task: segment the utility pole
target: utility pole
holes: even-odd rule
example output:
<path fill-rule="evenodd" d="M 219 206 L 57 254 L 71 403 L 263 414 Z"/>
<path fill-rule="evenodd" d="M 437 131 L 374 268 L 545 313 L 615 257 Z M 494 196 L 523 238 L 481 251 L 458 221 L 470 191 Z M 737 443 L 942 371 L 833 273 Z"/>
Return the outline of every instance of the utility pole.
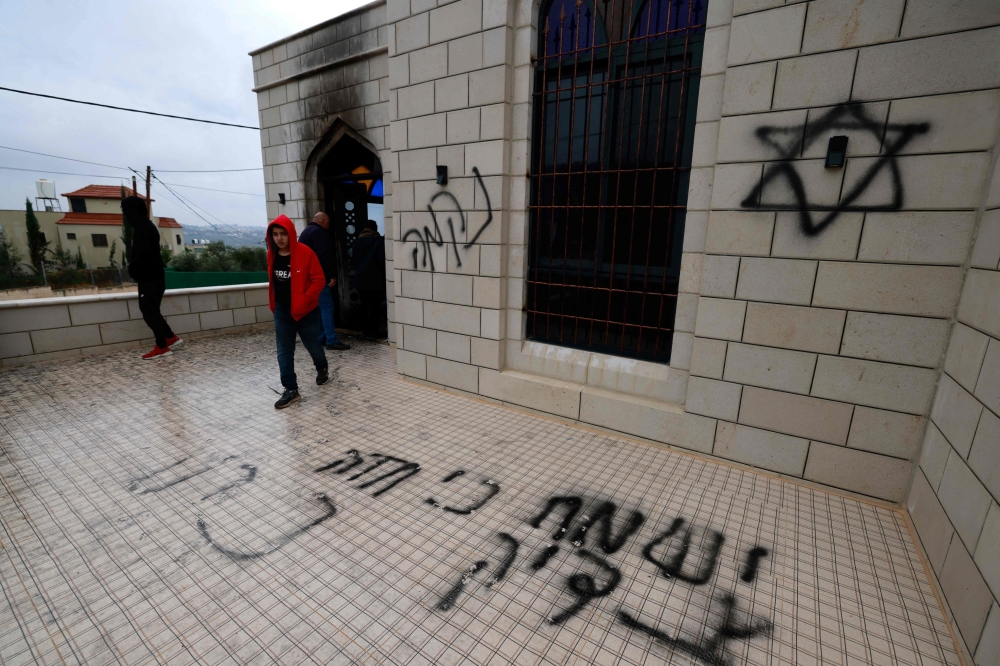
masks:
<path fill-rule="evenodd" d="M 132 179 L 132 185 L 133 195 L 137 195 L 138 194 L 136 177 L 133 174 Z"/>
<path fill-rule="evenodd" d="M 147 213 L 151 219 L 151 201 L 150 197 L 151 173 L 151 167 L 147 164 L 146 173 L 146 197 Z"/>

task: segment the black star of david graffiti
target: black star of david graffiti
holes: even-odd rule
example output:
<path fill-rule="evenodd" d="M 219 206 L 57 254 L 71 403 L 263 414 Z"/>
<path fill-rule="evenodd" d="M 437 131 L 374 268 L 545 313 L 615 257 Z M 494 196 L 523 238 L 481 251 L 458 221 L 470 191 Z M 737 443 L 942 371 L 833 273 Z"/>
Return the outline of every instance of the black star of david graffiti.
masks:
<path fill-rule="evenodd" d="M 904 190 L 897 157 L 903 147 L 916 136 L 928 132 L 930 123 L 888 124 L 884 126 L 866 113 L 863 105 L 840 105 L 825 113 L 815 121 L 803 125 L 785 126 L 762 126 L 754 130 L 758 140 L 771 147 L 780 155 L 779 161 L 767 167 L 761 180 L 740 203 L 743 208 L 775 210 L 795 210 L 799 212 L 801 230 L 808 236 L 818 235 L 842 213 L 847 211 L 898 210 L 903 206 Z M 802 178 L 792 160 L 832 130 L 846 133 L 851 131 L 868 132 L 883 145 L 882 154 L 840 198 L 839 203 L 831 206 L 810 202 Z M 888 169 L 892 180 L 892 193 L 888 203 L 877 205 L 855 206 L 854 202 L 863 194 L 883 169 Z M 783 177 L 794 194 L 795 202 L 790 204 L 761 204 L 761 195 L 767 184 Z M 826 211 L 814 219 L 813 211 Z"/>

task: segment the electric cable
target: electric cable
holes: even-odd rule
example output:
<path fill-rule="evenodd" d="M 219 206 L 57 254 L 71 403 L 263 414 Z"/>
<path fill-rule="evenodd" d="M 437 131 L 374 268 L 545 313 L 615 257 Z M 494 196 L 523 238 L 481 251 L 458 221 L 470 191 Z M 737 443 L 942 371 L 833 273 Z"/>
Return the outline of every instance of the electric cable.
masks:
<path fill-rule="evenodd" d="M 107 175 L 87 174 L 64 172 L 58 172 L 49 170 L 31 169 L 0 166 L 0 169 L 14 171 L 40 173 L 55 175 L 63 175 L 78 176 L 96 178 L 103 178 L 124 180 L 128 177 L 119 175 Z"/>
<path fill-rule="evenodd" d="M 0 149 L 4 149 L 60 159 L 124 170 L 131 170 L 131 168 L 86 161 L 68 157 L 44 153 L 0 145 Z M 244 172 L 262 170 L 263 166 L 253 168 L 229 169 L 197 170 L 171 170 L 157 169 L 162 173 L 215 173 Z"/>
<path fill-rule="evenodd" d="M 156 116 L 225 126 L 258 130 L 258 127 L 237 124 L 182 116 L 136 109 L 86 101 L 56 96 L 0 86 L 0 90 L 21 94 L 99 107 Z"/>

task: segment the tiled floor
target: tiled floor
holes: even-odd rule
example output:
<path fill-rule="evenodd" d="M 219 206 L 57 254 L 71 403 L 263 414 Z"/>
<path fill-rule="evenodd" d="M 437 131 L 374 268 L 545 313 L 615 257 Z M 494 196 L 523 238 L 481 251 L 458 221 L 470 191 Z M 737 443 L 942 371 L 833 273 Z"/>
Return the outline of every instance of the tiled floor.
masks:
<path fill-rule="evenodd" d="M 335 381 L 317 388 L 298 348 L 303 401 L 280 413 L 273 409 L 277 376 L 271 334 L 261 332 L 196 341 L 161 363 L 139 363 L 133 351 L 0 372 L 0 663 L 64 663 L 662 664 L 958 664 L 952 640 L 902 517 L 893 511 L 686 456 L 404 383 L 396 378 L 392 350 L 365 342 L 332 359 Z M 610 532 L 602 518 L 614 511 Z M 551 516 L 540 515 L 554 497 Z"/>

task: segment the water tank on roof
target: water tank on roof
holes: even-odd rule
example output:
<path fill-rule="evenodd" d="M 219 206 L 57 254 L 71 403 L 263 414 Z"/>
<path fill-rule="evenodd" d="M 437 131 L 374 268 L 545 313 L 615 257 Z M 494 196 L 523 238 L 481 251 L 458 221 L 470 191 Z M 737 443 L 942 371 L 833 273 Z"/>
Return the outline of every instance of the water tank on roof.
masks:
<path fill-rule="evenodd" d="M 37 197 L 43 199 L 57 199 L 56 190 L 55 182 L 45 179 L 39 179 L 36 184 Z"/>

